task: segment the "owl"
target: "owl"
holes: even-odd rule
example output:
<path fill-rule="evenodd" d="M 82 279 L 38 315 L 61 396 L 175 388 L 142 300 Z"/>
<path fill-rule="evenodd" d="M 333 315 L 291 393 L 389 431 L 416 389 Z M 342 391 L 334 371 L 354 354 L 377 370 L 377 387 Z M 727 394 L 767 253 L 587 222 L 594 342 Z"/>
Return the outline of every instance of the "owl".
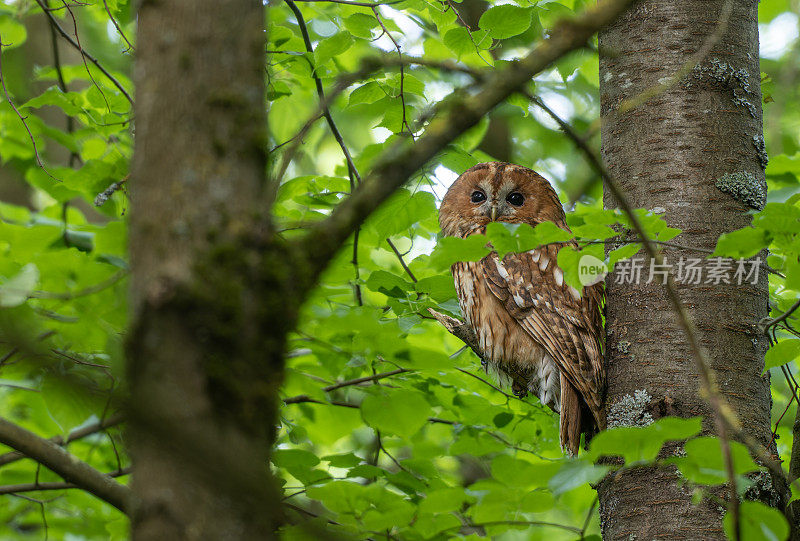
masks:
<path fill-rule="evenodd" d="M 509 253 L 501 260 L 495 251 L 476 262 L 459 262 L 451 266 L 461 309 L 468 324 L 474 330 L 486 368 L 519 396 L 531 393 L 560 415 L 560 439 L 562 448 L 571 455 L 577 454 L 582 433 L 587 441 L 606 425 L 603 404 L 606 378 L 603 353 L 603 331 L 600 311 L 603 295 L 603 282 L 586 287 L 580 292 L 565 282 L 563 272 L 556 264 L 558 249 L 573 242 L 546 245 L 523 253 Z M 534 226 L 548 220 L 569 232 L 561 203 L 549 182 L 531 169 L 503 162 L 479 163 L 462 174 L 449 189 L 441 204 L 439 220 L 444 235 L 464 238 L 473 234 L 484 234 L 488 222 L 524 223 Z"/>

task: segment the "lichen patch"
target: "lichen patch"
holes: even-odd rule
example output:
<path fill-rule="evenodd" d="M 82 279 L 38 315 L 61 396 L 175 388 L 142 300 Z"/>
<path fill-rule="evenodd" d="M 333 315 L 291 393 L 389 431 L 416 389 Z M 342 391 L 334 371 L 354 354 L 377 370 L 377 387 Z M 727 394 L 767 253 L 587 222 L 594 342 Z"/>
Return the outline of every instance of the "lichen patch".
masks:
<path fill-rule="evenodd" d="M 634 390 L 634 395 L 627 394 L 610 406 L 608 417 L 608 427 L 611 428 L 621 426 L 635 426 L 644 427 L 654 422 L 652 415 L 646 410 L 652 398 L 645 389 Z"/>
<path fill-rule="evenodd" d="M 723 91 L 730 91 L 732 95 L 732 100 L 735 105 L 745 108 L 753 118 L 757 118 L 758 110 L 751 100 L 754 96 L 750 88 L 750 77 L 748 72 L 742 68 L 737 69 L 728 63 L 713 57 L 707 64 L 695 66 L 691 74 L 684 84 L 687 88 L 697 85 L 707 88 Z"/>
<path fill-rule="evenodd" d="M 715 185 L 718 189 L 730 195 L 746 205 L 758 210 L 762 210 L 766 203 L 766 186 L 751 173 L 744 171 L 739 171 L 732 173 L 728 173 L 716 180 Z"/>

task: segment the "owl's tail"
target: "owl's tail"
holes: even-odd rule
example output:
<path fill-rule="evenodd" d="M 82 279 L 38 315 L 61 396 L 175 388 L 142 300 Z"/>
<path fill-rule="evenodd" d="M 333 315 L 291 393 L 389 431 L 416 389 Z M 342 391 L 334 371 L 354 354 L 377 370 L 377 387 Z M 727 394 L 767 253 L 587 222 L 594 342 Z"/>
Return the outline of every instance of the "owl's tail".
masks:
<path fill-rule="evenodd" d="M 562 450 L 571 456 L 577 456 L 580 447 L 581 435 L 585 434 L 585 444 L 587 445 L 593 436 L 597 434 L 603 427 L 605 419 L 597 419 L 589 407 L 584 401 L 577 390 L 566 378 L 562 372 L 561 379 L 560 440 Z M 598 423 L 603 423 L 599 427 Z"/>

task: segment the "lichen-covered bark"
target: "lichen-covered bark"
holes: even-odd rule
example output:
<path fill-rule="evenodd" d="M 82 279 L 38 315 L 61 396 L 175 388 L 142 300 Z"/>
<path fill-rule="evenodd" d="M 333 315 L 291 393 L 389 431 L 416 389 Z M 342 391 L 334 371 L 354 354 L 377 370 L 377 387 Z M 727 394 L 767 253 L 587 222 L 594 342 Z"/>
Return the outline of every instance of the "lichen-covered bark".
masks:
<path fill-rule="evenodd" d="M 284 337 L 296 318 L 290 252 L 271 237 L 261 204 L 265 167 L 264 147 L 265 111 L 263 71 L 264 15 L 261 0 L 143 1 L 139 13 L 136 79 L 136 139 L 131 184 L 132 329 L 128 338 L 130 449 L 135 464 L 133 486 L 142 503 L 132 519 L 133 539 L 264 539 L 273 536 L 278 506 L 268 473 L 268 454 L 273 434 Z"/>
<path fill-rule="evenodd" d="M 748 209 L 763 207 L 765 191 L 758 46 L 757 0 L 733 1 L 725 32 L 706 57 L 676 84 L 627 113 L 616 114 L 619 104 L 678 72 L 716 31 L 727 0 L 686 0 L 678 2 L 643 1 L 600 34 L 600 78 L 602 126 L 602 153 L 611 172 L 619 179 L 634 206 L 660 210 L 669 224 L 683 230 L 679 244 L 712 250 L 720 234 L 748 225 Z M 708 404 L 699 395 L 699 379 L 692 355 L 658 279 L 647 285 L 648 260 L 640 284 L 617 284 L 613 274 L 607 281 L 607 353 L 609 376 L 607 403 L 610 418 L 621 424 L 644 424 L 665 415 L 706 415 L 705 430 L 713 430 Z M 770 445 L 770 397 L 768 376 L 761 375 L 766 344 L 755 324 L 768 313 L 767 277 L 763 267 L 756 284 L 677 284 L 680 295 L 698 327 L 703 346 L 710 352 L 720 389 L 741 420 L 743 428 L 765 446 Z M 681 487 L 673 470 L 641 468 L 605 480 L 599 487 L 601 520 L 604 539 L 723 539 L 722 520 L 724 508 L 709 499 L 693 506 L 690 488 Z M 673 265 L 683 258 L 705 257 L 704 253 L 670 249 L 664 255 Z M 773 504 L 783 495 L 767 488 L 761 496 Z M 606 207 L 616 207 L 614 199 L 606 195 Z"/>

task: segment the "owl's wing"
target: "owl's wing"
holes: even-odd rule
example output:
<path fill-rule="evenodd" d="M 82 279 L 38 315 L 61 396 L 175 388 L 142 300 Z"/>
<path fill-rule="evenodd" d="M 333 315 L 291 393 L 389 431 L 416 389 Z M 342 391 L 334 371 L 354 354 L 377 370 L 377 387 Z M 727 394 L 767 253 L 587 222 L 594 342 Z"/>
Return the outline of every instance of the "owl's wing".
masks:
<path fill-rule="evenodd" d="M 602 402 L 605 385 L 602 348 L 603 336 L 600 309 L 603 292 L 603 282 L 584 288 L 582 296 L 573 288 L 565 283 L 561 269 L 556 266 L 557 252 L 564 244 L 551 244 L 523 253 L 507 254 L 501 262 L 494 252 L 481 261 L 490 291 L 502 302 L 506 309 L 535 340 L 546 349 L 567 379 L 583 397 L 600 427 L 604 428 Z"/>

